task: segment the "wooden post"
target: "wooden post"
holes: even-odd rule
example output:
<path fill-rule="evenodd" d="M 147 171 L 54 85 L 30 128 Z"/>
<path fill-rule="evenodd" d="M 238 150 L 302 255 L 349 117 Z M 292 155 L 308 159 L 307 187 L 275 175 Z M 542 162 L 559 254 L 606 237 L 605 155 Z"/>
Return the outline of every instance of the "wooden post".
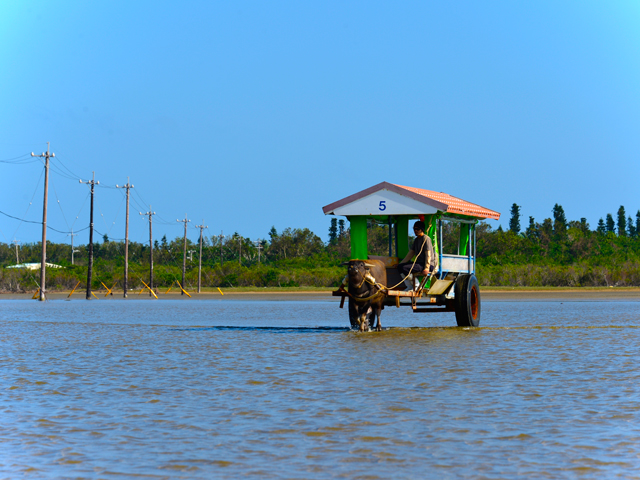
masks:
<path fill-rule="evenodd" d="M 152 291 L 153 287 L 153 254 L 152 231 L 152 216 L 157 214 L 151 210 L 151 204 L 149 211 L 145 213 L 139 212 L 141 216 L 142 215 L 148 216 L 149 220 L 150 250 L 150 279 L 149 284 L 150 296 L 155 296 Z"/>
<path fill-rule="evenodd" d="M 199 245 L 200 249 L 199 256 L 199 260 L 198 281 L 198 288 L 197 292 L 201 294 L 201 277 L 202 257 L 202 253 L 203 233 L 203 229 L 208 228 L 208 226 L 204 226 L 204 220 L 202 224 L 195 227 L 200 229 L 200 234 Z"/>
<path fill-rule="evenodd" d="M 42 241 L 41 264 L 40 281 L 39 300 L 43 301 L 47 298 L 45 297 L 46 267 L 46 240 L 48 191 L 49 163 L 50 157 L 55 157 L 55 154 L 50 153 L 50 145 L 47 141 L 47 152 L 40 155 L 35 155 L 32 151 L 31 156 L 34 157 L 36 156 L 45 158 L 45 172 L 44 191 L 43 210 L 42 233 Z M 16 257 L 17 255 L 17 242 L 16 244 Z"/>
<path fill-rule="evenodd" d="M 128 291 L 128 272 L 129 264 L 128 259 L 129 217 L 130 190 L 130 189 L 135 187 L 130 184 L 129 178 L 128 176 L 127 182 L 124 186 L 120 186 L 116 185 L 116 188 L 126 188 L 126 213 L 125 236 L 125 255 L 124 278 L 124 282 L 123 288 L 124 292 L 123 296 L 127 299 Z"/>
<path fill-rule="evenodd" d="M 151 207 L 150 205 L 149 224 L 150 246 L 150 276 L 149 283 L 150 297 L 153 293 L 153 270 L 154 266 L 153 263 L 153 253 L 152 230 L 152 220 Z"/>
<path fill-rule="evenodd" d="M 178 222 L 184 222 L 184 237 L 183 258 L 182 281 L 181 287 L 182 289 L 182 295 L 184 295 L 186 267 L 186 256 L 187 234 L 187 224 L 191 221 L 187 219 L 187 214 L 185 214 L 185 220 L 175 220 Z"/>
<path fill-rule="evenodd" d="M 40 291 L 39 300 L 44 302 L 45 298 L 46 266 L 46 239 L 48 192 L 49 161 L 49 142 L 47 142 L 48 147 L 47 150 L 45 162 L 45 170 L 44 193 L 43 211 L 42 234 L 41 272 L 40 281 Z"/>
<path fill-rule="evenodd" d="M 84 183 L 89 184 L 91 189 L 90 192 L 91 197 L 90 204 L 90 221 L 88 261 L 87 287 L 86 290 L 86 299 L 90 300 L 93 295 L 91 289 L 92 276 L 93 256 L 93 230 L 94 224 L 93 220 L 94 194 L 94 189 L 95 185 L 99 185 L 99 180 L 97 183 L 95 180 L 95 172 L 93 172 L 93 176 L 91 181 L 84 182 L 80 179 L 80 183 Z"/>

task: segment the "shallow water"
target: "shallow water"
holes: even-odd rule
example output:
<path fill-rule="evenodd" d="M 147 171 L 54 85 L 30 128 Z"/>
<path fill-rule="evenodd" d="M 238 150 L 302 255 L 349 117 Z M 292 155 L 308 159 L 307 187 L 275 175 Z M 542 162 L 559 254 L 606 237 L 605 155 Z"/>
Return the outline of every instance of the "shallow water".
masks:
<path fill-rule="evenodd" d="M 587 478 L 640 478 L 640 302 L 484 302 L 481 329 L 457 329 L 453 314 L 413 314 L 407 309 L 387 308 L 383 313 L 384 332 L 363 334 L 347 331 L 347 313 L 335 301 L 137 300 L 5 301 L 0 303 L 0 478 L 106 478 L 140 476 L 147 478 L 235 478 L 242 474 L 265 478 Z"/>

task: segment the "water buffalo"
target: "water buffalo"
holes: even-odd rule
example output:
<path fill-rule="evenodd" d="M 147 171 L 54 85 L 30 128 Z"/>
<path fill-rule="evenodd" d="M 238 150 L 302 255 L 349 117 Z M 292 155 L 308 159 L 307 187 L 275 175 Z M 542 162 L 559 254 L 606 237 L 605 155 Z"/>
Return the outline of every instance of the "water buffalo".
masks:
<path fill-rule="evenodd" d="M 377 318 L 377 324 L 374 330 L 381 331 L 380 317 L 385 295 L 382 287 L 386 286 L 387 282 L 385 264 L 379 260 L 352 260 L 347 263 L 348 267 L 349 317 L 352 328 L 357 328 L 361 331 L 368 331 L 373 327 L 374 314 Z"/>

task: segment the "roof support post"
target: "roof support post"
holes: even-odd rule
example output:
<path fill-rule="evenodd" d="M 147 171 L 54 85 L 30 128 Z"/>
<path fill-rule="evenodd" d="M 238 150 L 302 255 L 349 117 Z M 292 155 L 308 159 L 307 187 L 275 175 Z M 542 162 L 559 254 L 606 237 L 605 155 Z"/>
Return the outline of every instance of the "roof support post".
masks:
<path fill-rule="evenodd" d="M 458 255 L 466 256 L 469 251 L 470 230 L 471 224 L 461 223 L 460 225 L 460 229 L 459 250 Z"/>
<path fill-rule="evenodd" d="M 437 231 L 437 218 L 435 214 L 432 215 L 425 215 L 425 220 L 424 220 L 426 227 L 427 231 L 425 233 L 430 239 L 431 237 L 433 247 L 437 256 L 439 253 L 439 245 Z"/>
<path fill-rule="evenodd" d="M 350 225 L 351 258 L 354 259 L 366 260 L 368 257 L 367 234 L 367 217 L 363 216 L 352 216 L 348 218 Z"/>
<path fill-rule="evenodd" d="M 409 217 L 403 215 L 401 216 L 397 216 L 397 228 L 397 255 L 401 261 L 408 253 L 409 251 L 408 237 L 409 231 Z"/>

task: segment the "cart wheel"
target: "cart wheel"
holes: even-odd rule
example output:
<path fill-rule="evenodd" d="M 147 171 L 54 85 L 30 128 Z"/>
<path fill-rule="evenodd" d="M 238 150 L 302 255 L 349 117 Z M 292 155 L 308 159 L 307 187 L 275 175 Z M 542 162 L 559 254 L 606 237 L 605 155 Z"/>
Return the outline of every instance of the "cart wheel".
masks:
<path fill-rule="evenodd" d="M 455 284 L 455 313 L 458 326 L 467 327 L 471 326 L 475 327 L 479 326 L 481 309 L 479 286 L 476 277 L 473 275 L 464 274 L 459 276 Z"/>

